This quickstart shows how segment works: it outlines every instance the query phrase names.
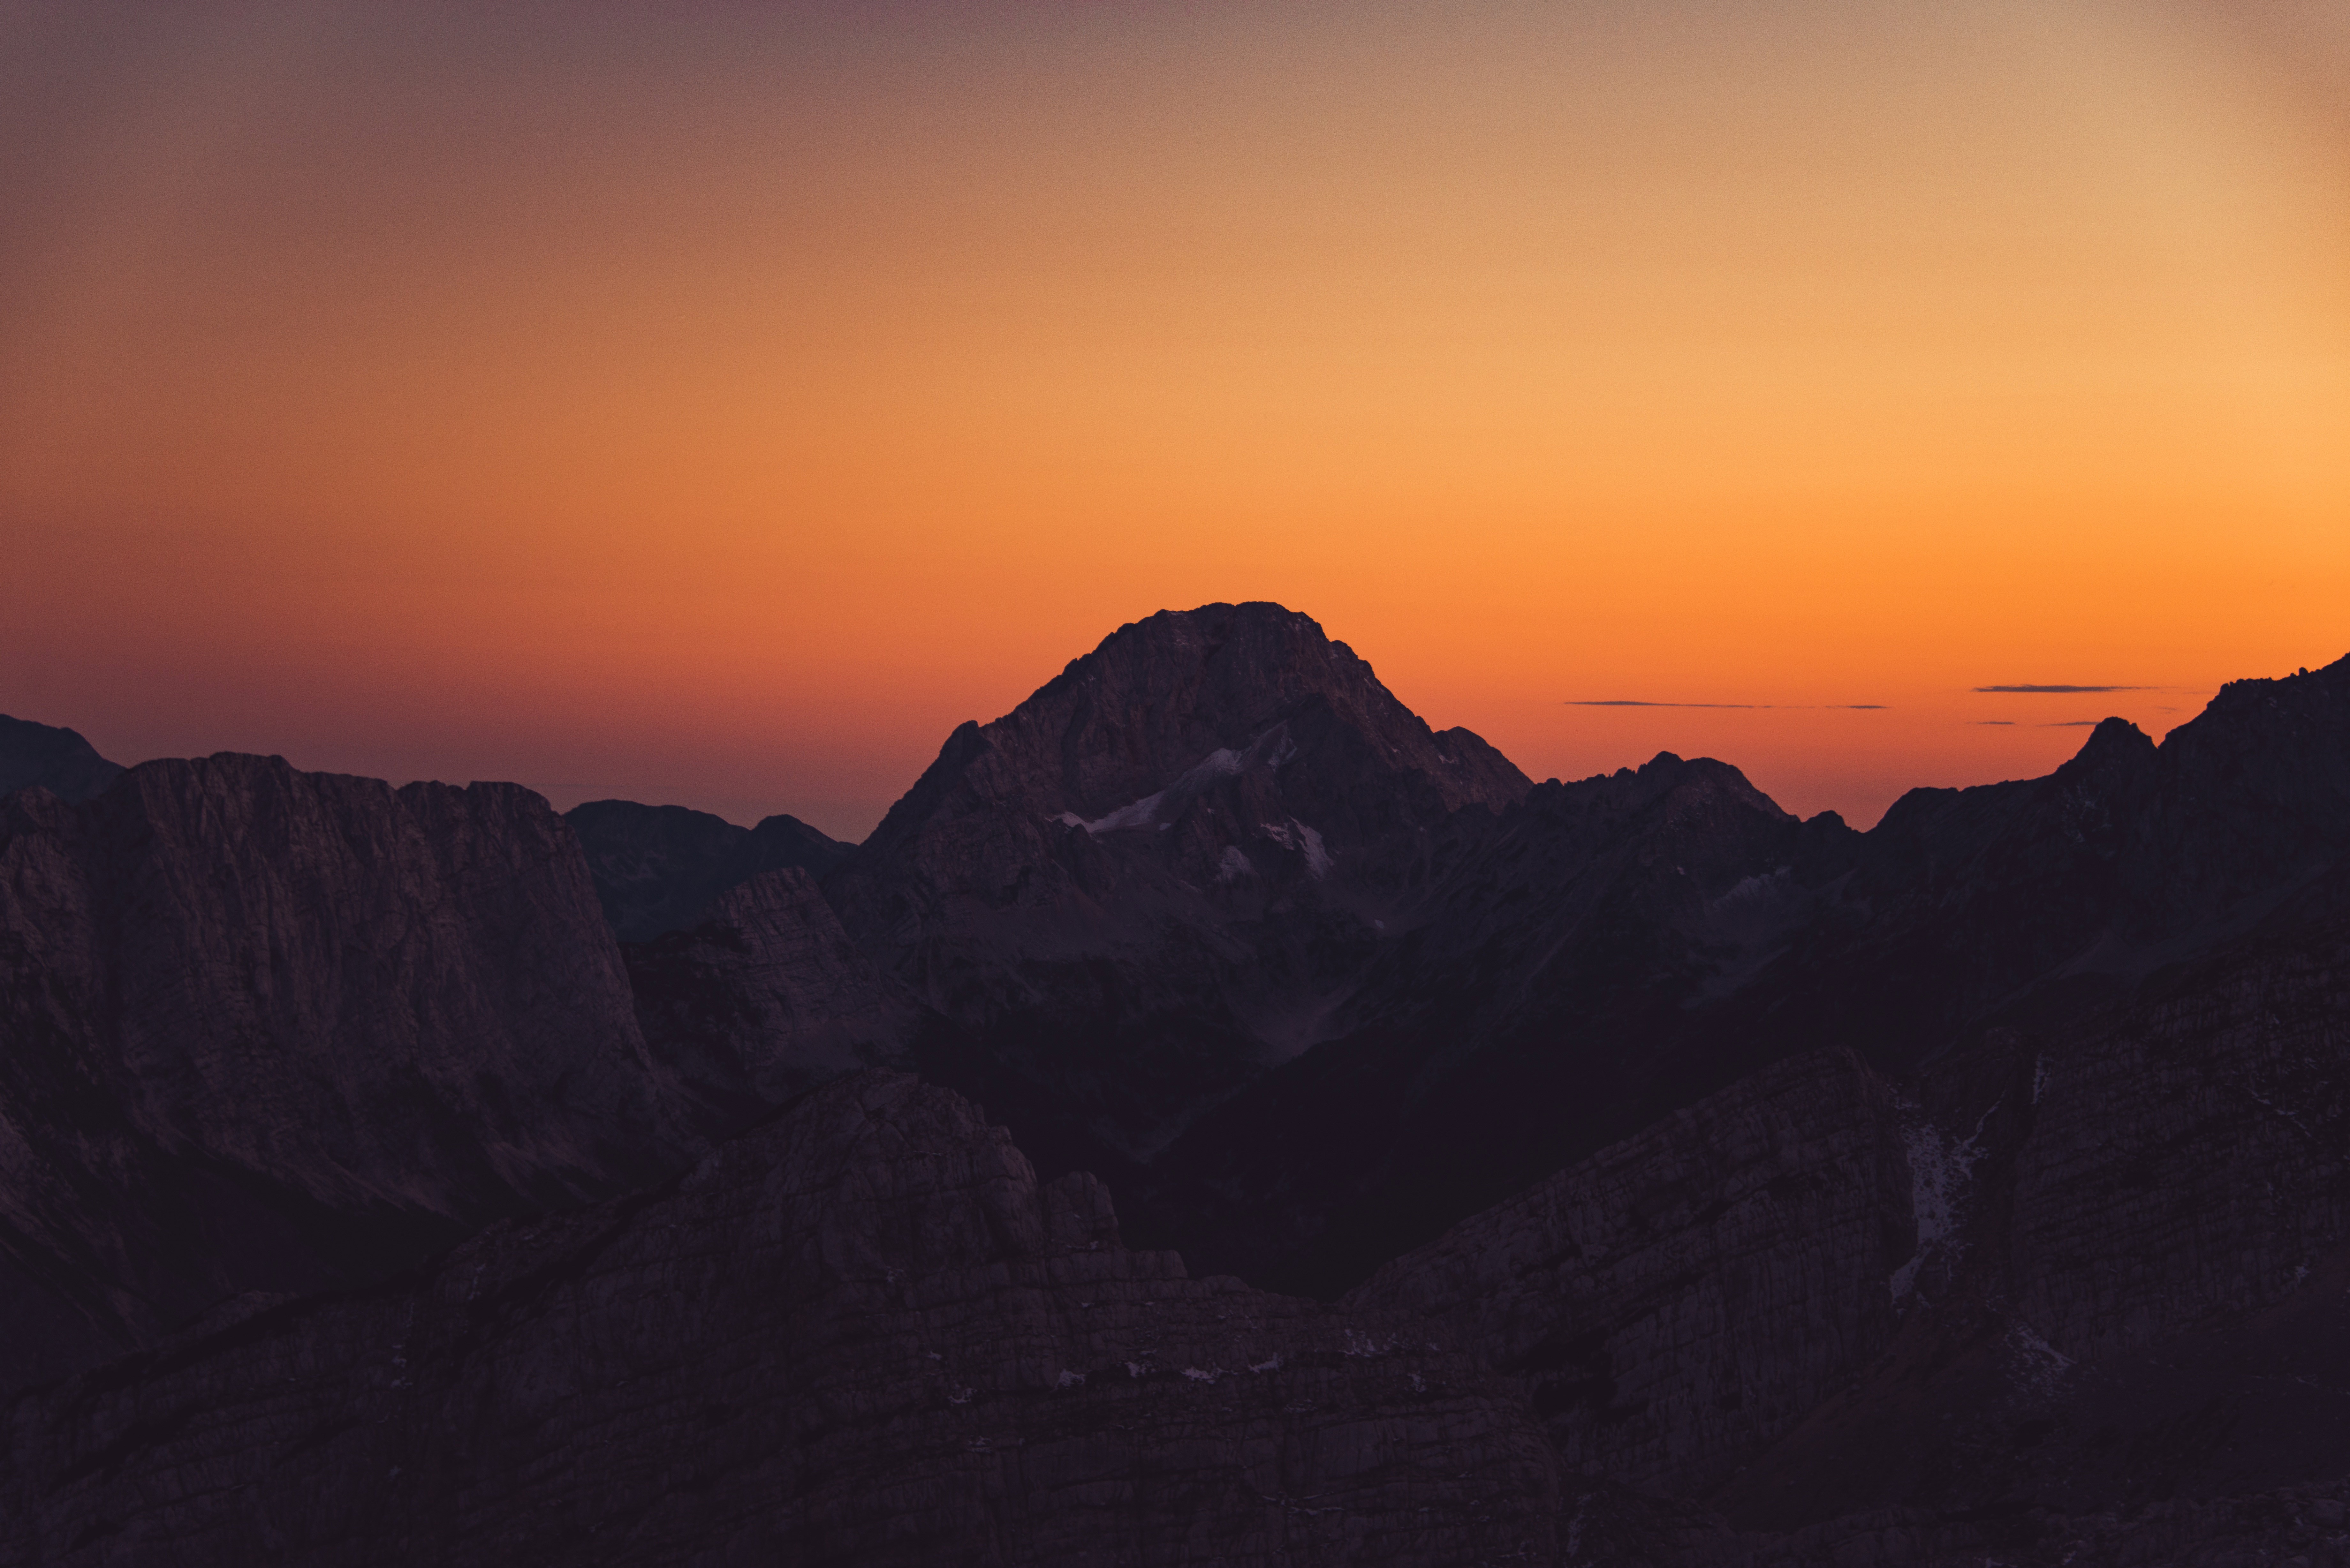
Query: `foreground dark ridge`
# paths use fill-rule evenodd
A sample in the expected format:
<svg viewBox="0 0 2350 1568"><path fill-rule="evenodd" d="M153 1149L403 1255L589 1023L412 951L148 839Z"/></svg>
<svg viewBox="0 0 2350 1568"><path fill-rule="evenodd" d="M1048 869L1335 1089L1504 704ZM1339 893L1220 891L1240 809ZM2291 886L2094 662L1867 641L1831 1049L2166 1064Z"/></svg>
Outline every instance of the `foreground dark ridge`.
<svg viewBox="0 0 2350 1568"><path fill-rule="evenodd" d="M358 1295L282 1308L16 1402L0 1454L0 1562L407 1563L775 1562L854 1564L1130 1563L1443 1563L1555 1556L1562 1477L1534 1426L1492 1376L1386 1321L1186 1276L1171 1254L1124 1251L1105 1190L1081 1176L1041 1187L1021 1154L963 1100L901 1076L864 1075L826 1087L660 1191L552 1219L500 1225L410 1278Z"/></svg>
<svg viewBox="0 0 2350 1568"><path fill-rule="evenodd" d="M1124 1250L1105 1189L1083 1175L1042 1184L1005 1135L959 1097L898 1075L858 1074L818 1089L663 1189L554 1218L503 1223L412 1274L361 1293L276 1306L12 1402L0 1427L0 1563L1338 1563L1979 1564L2247 1563L2340 1543L2345 1433L2325 1419L2349 1395L2340 1179L2236 1108L2235 1074L2317 1044L2306 1035L2210 1051L2251 995L2298 1021L2342 995L2350 963L2340 939L2277 967L2226 968L2169 1006L2033 1064L2040 1126L2000 1130L1956 1183L1929 1127L1846 1053L1785 1062L1398 1261L1342 1311L1187 1274L1173 1255ZM2137 1277L2127 1320L2095 1327L2105 1289L2096 1262L2014 1245L2019 1235L2168 1227L2214 1184L2265 1193ZM2077 1135L2147 1061L2203 1046L2210 1066L2140 1101L2149 1131L2222 1156L2196 1178L2137 1185L2138 1148L2084 1149ZM2333 1130L2334 1102L2284 1085L2271 1116ZM1625 1489L1614 1478L1708 1500L1727 1513ZM2082 1355L2051 1346L2034 1323L2062 1324ZM2313 1278L2264 1261L2314 1255Z"/></svg>

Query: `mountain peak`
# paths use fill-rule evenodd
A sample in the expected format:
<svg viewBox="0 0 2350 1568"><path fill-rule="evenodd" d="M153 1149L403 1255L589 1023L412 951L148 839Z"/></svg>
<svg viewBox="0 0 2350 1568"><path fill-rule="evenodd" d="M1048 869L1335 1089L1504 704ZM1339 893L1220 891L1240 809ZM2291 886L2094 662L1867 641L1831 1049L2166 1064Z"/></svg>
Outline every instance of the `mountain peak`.
<svg viewBox="0 0 2350 1568"><path fill-rule="evenodd" d="M2121 717L2108 717L2098 722L2075 755L2059 767L2057 775L2069 778L2084 774L2141 769L2152 765L2159 753L2155 742L2134 723Z"/></svg>
<svg viewBox="0 0 2350 1568"><path fill-rule="evenodd" d="M1369 665L1305 614L1260 601L1160 612L1120 627L1008 713L988 723L959 725L929 771L885 817L869 847L884 853L951 806L947 797L957 783L973 792L968 805L991 810L1015 803L1048 820L1124 826L1149 826L1140 806L1172 794L1194 794L1210 774L1232 774L1243 762L1278 771L1325 729L1356 736L1365 767L1423 778L1449 810L1473 804L1495 811L1523 797L1532 782L1495 749L1464 728L1436 732L1382 686Z"/></svg>

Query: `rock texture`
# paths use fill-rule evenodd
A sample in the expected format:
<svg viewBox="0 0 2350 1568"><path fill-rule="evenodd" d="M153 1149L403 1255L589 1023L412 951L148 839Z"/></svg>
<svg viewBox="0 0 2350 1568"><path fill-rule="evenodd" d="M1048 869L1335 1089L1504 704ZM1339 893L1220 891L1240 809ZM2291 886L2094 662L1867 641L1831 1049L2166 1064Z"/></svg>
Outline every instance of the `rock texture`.
<svg viewBox="0 0 2350 1568"><path fill-rule="evenodd" d="M1081 1176L1043 1186L1006 1137L960 1098L899 1075L862 1074L825 1087L658 1192L551 1220L503 1224L411 1278L362 1293L275 1309L13 1403L0 1423L0 1563L581 1563L1439 1564L1560 1561L1561 1505L1597 1492L1565 1482L1540 1434L1492 1378L1397 1323L1255 1293L1229 1279L1191 1280L1172 1254L1124 1251L1106 1192Z"/></svg>
<svg viewBox="0 0 2350 1568"><path fill-rule="evenodd" d="M0 801L0 1253L10 1333L0 1347L0 1383L49 1376L154 1337L238 1291L292 1291L384 1272L498 1217L618 1192L676 1168L690 1147L665 1104L633 1019L627 981L571 836L542 799L515 785L408 785L295 771L280 759L226 755L143 764L79 805L35 790Z"/></svg>
<svg viewBox="0 0 2350 1568"><path fill-rule="evenodd" d="M26 788L39 787L66 801L78 801L98 794L125 770L104 758L76 731L0 715L0 797Z"/></svg>
<svg viewBox="0 0 2350 1568"><path fill-rule="evenodd" d="M1897 1321L1888 1280L1917 1251L1909 1165L1891 1093L1850 1054L1838 1052L1782 1063L1457 1226L1438 1241L1390 1262L1346 1299L1347 1306L1416 1314L1523 1381L1548 1435L1568 1465L1648 1490L1700 1496L1871 1363L1889 1344Z"/></svg>
<svg viewBox="0 0 2350 1568"><path fill-rule="evenodd" d="M851 846L832 839L795 817L777 814L747 830L710 814L673 805L651 806L624 800L583 803L564 815L582 844L598 896L616 933L623 941L642 941L697 924L717 897L764 871L799 867L819 877L847 856Z"/></svg>
<svg viewBox="0 0 2350 1568"><path fill-rule="evenodd" d="M849 940L807 872L790 867L762 873L717 897L694 928L624 948L639 1022L650 1047L702 1109L707 1128L715 1136L739 1127L745 1105L775 1105L829 1077L867 1065L906 1062L931 1020L904 987L881 973Z"/></svg>
<svg viewBox="0 0 2350 1568"><path fill-rule="evenodd" d="M1940 1127L1919 1130L1912 1166L1923 1178L1914 1201L1938 1262L1886 1358L1712 1501L1740 1521L1773 1526L1896 1503L1936 1517L2136 1511L2172 1498L2222 1498L2339 1479L2350 1469L2350 1211L2340 1085L2350 1074L2350 919L2302 920L2289 910L2219 951L2157 975L2139 996L2093 1019L2040 1034L2010 1030L1926 1066L1922 1085L1942 1101Z"/></svg>

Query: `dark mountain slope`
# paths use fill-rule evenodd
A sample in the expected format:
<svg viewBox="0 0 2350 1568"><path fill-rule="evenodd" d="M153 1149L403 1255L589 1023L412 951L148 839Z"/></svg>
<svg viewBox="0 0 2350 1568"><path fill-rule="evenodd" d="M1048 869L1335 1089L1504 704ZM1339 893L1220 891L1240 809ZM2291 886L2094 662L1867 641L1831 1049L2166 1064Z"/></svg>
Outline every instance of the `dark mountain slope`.
<svg viewBox="0 0 2350 1568"><path fill-rule="evenodd" d="M964 1101L899 1076L867 1073L827 1085L661 1189L556 1218L507 1223L379 1288L264 1309L0 1407L0 1563L241 1562L1391 1563L1907 1565L2317 1562L2343 1545L2345 1372L2340 1269L2287 1262L2343 1243L2339 1165L2291 1136L2296 1120L2326 1136L2345 950L2339 940L2178 973L2156 1006L2063 1044L2008 1044L2013 1090L1957 1138L1843 1052L1784 1061L1513 1199L1394 1265L1339 1312L1187 1274L1170 1254L1124 1251L1105 1190L1082 1175L1047 1183ZM2178 1234L2215 1183L2235 1194L2223 1220ZM1691 1501L1627 1492L1620 1480L1709 1496L1744 1532ZM2016 1241L2114 1228L2116 1250ZM2114 1334L2096 1325L2104 1301L2151 1306ZM2183 1137L2206 1166L2143 1163ZM2069 1355L2036 1325L2081 1322ZM2307 1055L2307 1091L2271 1080ZM2110 1257L2142 1261L2116 1292Z"/></svg>
<svg viewBox="0 0 2350 1568"><path fill-rule="evenodd" d="M1567 1465L1711 1505L1752 1534L1711 1562L1898 1564L2326 1562L2350 1547L2341 1505L2350 1462L2350 919L2312 888L2249 933L2149 976L2132 1000L2039 1033L2002 1029L1923 1064L1908 1102L1847 1052L1790 1057L1474 1217L1381 1269L1347 1304L1418 1313L1521 1383Z"/></svg>
<svg viewBox="0 0 2350 1568"><path fill-rule="evenodd" d="M0 715L0 797L31 786L42 788L66 801L78 801L96 794L125 770L104 758L76 731Z"/></svg>
<svg viewBox="0 0 2350 1568"><path fill-rule="evenodd" d="M1904 1329L1884 1357L1713 1498L1734 1517L1762 1528L1896 1505L1914 1511L1915 1560L1990 1547L2004 1561L2065 1562L2080 1531L2045 1529L2044 1513L2108 1517L2314 1484L2338 1499L2350 1453L2350 1186L2342 1154L2350 1142L2350 919L2297 901L2245 935L2150 975L2129 1000L2052 1029L2002 1029L1925 1065L1919 1085L1934 1114L1913 1129L1912 1159L1920 1176L1921 1267L1895 1280L1907 1297ZM2315 1544L2303 1511L2288 1498L2268 1511L2276 1536ZM2318 902L2338 910L2339 888Z"/></svg>
<svg viewBox="0 0 2350 1568"><path fill-rule="evenodd" d="M33 790L0 802L0 1240L15 1333L0 1349L0 1381L47 1376L155 1336L226 1295L375 1277L498 1217L621 1191L675 1168L691 1147L639 1038L619 957L596 904L575 840L541 798L515 785L407 785L296 771L279 759L226 755L143 764L79 805Z"/></svg>
<svg viewBox="0 0 2350 1568"><path fill-rule="evenodd" d="M2304 891L2323 904L2350 848L2350 659L2304 676L2231 684L2159 747L2120 720L2098 727L2077 755L2048 777L1961 790L1913 790L1866 836L1826 817L1798 826L1721 764L1660 758L1639 773L1539 789L1450 857L1448 871L1398 923L1407 933L1374 959L1342 1016L1353 1027L1222 1104L1155 1163L1144 1209L1203 1260L1284 1287L1330 1294L1466 1213L1777 1058L1825 1045L1844 1045L1895 1076L2001 1026L2052 1027L2126 998L2152 970L2225 941Z"/></svg>
<svg viewBox="0 0 2350 1568"><path fill-rule="evenodd" d="M748 830L712 815L678 806L651 806L626 801L609 800L582 804L564 815L579 838L599 900L617 935L624 941L642 941L694 925L716 897L765 871L795 867L820 877L847 855L850 848L787 815L772 815Z"/></svg>

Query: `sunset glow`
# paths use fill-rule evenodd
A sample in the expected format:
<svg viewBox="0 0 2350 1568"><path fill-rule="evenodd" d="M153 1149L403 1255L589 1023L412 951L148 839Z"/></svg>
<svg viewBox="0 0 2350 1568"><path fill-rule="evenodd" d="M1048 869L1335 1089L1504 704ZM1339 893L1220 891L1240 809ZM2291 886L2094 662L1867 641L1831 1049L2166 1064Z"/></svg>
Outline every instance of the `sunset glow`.
<svg viewBox="0 0 2350 1568"><path fill-rule="evenodd" d="M1119 624L1160 608L1265 597L1313 614L1433 724L1475 728L1537 779L1634 764L1662 748L1731 761L1789 809L1872 822L1901 789L2044 773L2111 711L2160 735L2230 679L2331 662L2350 647L2350 55L2318 7L1969 0L1934 9L1836 0L1544 5L462 6L379 2L293 6L11 5L0 25L0 711L78 728L117 761L235 748L391 778L519 778L564 805L612 794L864 833L961 720L998 715Z"/></svg>

